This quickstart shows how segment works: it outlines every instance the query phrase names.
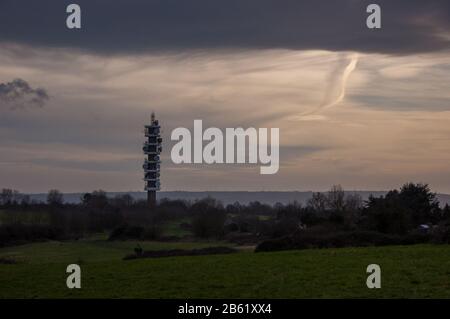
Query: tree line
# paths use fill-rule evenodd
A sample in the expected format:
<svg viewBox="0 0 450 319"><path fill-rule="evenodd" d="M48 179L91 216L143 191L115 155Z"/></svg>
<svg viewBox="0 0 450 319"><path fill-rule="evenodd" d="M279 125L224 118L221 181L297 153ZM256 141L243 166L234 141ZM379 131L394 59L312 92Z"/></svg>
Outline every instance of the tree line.
<svg viewBox="0 0 450 319"><path fill-rule="evenodd" d="M165 224L179 221L178 226L192 234L196 238L219 238L242 243L258 243L280 238L295 238L308 236L315 240L334 234L341 236L375 236L379 234L398 236L407 236L419 232L422 241L437 233L444 242L449 238L450 210L448 205L440 207L437 197L426 184L407 183L399 189L389 191L385 196L371 197L364 201L357 193L345 192L341 186L335 185L327 192L317 192L304 204L293 202L286 204L278 203L271 205L255 202L243 205L238 202L226 205L211 197L193 201L161 199L154 208L150 209L145 200L137 200L128 194L109 197L104 191L99 190L84 194L79 204L64 203L64 196L60 191L53 189L48 192L46 202L33 201L26 195L11 189L2 189L0 196L0 245L47 239L76 239L93 233L108 232L111 240L126 239L152 239L167 240L163 229Z"/></svg>

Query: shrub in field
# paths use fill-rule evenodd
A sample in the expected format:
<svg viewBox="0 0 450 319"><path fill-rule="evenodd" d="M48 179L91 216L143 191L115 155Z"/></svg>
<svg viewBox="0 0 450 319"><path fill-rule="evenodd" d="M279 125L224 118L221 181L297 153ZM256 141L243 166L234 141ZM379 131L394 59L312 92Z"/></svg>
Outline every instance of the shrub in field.
<svg viewBox="0 0 450 319"><path fill-rule="evenodd" d="M142 239L141 238L144 232L144 228L143 227L133 226L124 225L116 228L111 232L109 238L107 239L111 241L116 240L138 239Z"/></svg>
<svg viewBox="0 0 450 319"><path fill-rule="evenodd" d="M450 221L446 221L448 222L444 222L434 229L432 233L432 242L438 244L450 244Z"/></svg>
<svg viewBox="0 0 450 319"><path fill-rule="evenodd" d="M223 235L225 221L226 219L226 213L221 203L211 198L205 198L205 199L198 201L193 204L191 208L192 218L192 230L194 234L198 237L204 238L215 237L219 237Z"/></svg>
<svg viewBox="0 0 450 319"><path fill-rule="evenodd" d="M4 246L9 245L18 244L26 242L40 241L47 240L59 240L64 239L67 237L63 229L61 228L45 225L31 225L17 224L8 225L0 226L0 246Z"/></svg>
<svg viewBox="0 0 450 319"><path fill-rule="evenodd" d="M0 257L0 264L16 264L17 262L16 260L6 257Z"/></svg>
<svg viewBox="0 0 450 319"><path fill-rule="evenodd" d="M426 234L412 233L404 236L387 234L371 231L341 231L325 233L321 233L312 231L300 231L290 236L283 237L278 239L268 240L261 243L256 247L255 252L298 249L317 248L332 248L347 247L370 246L401 245L408 245L428 242L430 237Z"/></svg>
<svg viewBox="0 0 450 319"><path fill-rule="evenodd" d="M301 248L296 248L291 237L287 236L281 238L268 240L264 241L258 245L255 249L255 252L264 252L275 251L288 250L295 249L299 249Z"/></svg>
<svg viewBox="0 0 450 319"><path fill-rule="evenodd" d="M157 225L153 225L146 227L136 226L124 225L114 229L110 234L108 240L112 241L115 240L127 240L131 239L138 240L153 240L159 238L161 234L161 230Z"/></svg>
<svg viewBox="0 0 450 319"><path fill-rule="evenodd" d="M127 260L139 258L158 258L163 257L186 256L196 256L205 255L224 254L228 254L233 253L238 251L234 248L219 246L217 247L210 247L198 249L186 250L182 249L162 250L146 251L142 251L139 253L135 252L135 254L124 257L124 260Z"/></svg>
<svg viewBox="0 0 450 319"><path fill-rule="evenodd" d="M154 240L160 238L161 238L162 232L161 228L159 226L155 225L152 225L145 228L144 231L142 235L142 239L149 240Z"/></svg>

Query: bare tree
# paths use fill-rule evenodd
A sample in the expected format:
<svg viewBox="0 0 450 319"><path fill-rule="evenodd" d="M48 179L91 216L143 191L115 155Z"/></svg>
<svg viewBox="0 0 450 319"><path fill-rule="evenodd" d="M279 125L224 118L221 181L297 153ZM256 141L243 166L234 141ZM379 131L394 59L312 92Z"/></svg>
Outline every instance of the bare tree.
<svg viewBox="0 0 450 319"><path fill-rule="evenodd" d="M0 203L3 205L7 205L16 204L20 201L21 197L20 193L16 190L10 189L4 188L6 189L2 189L2 191L0 195Z"/></svg>
<svg viewBox="0 0 450 319"><path fill-rule="evenodd" d="M1 204L3 205L7 205L11 203L12 202L13 194L13 190L11 189L2 189L1 196L0 194Z"/></svg>
<svg viewBox="0 0 450 319"><path fill-rule="evenodd" d="M363 201L361 195L360 195L356 193L350 193L352 194L348 194L345 198L345 209L352 212L355 212L363 208Z"/></svg>
<svg viewBox="0 0 450 319"><path fill-rule="evenodd" d="M323 212L326 210L327 206L327 197L325 194L318 192L317 193L313 193L312 198L309 199L307 203L307 206L313 209L314 211L319 212Z"/></svg>
<svg viewBox="0 0 450 319"><path fill-rule="evenodd" d="M328 205L331 210L338 211L343 211L345 208L345 193L341 185L333 185L327 196L328 200Z"/></svg>
<svg viewBox="0 0 450 319"><path fill-rule="evenodd" d="M62 205L63 201L64 200L63 195L60 191L55 189L51 189L48 193L47 198L47 203L52 206L57 206Z"/></svg>

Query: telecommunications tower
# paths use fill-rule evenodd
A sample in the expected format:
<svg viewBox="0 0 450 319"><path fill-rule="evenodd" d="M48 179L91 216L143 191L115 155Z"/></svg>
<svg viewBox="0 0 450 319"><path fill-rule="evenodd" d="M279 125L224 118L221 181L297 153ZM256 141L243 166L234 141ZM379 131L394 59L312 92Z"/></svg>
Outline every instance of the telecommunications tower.
<svg viewBox="0 0 450 319"><path fill-rule="evenodd" d="M151 118L151 122L149 125L145 125L145 134L146 140L143 147L144 154L147 156L143 165L145 176L144 175L145 189L147 192L147 199L149 206L153 207L156 203L156 191L160 190L160 154L162 150L162 139L160 135L160 126L158 120L155 119L155 113L152 111Z"/></svg>

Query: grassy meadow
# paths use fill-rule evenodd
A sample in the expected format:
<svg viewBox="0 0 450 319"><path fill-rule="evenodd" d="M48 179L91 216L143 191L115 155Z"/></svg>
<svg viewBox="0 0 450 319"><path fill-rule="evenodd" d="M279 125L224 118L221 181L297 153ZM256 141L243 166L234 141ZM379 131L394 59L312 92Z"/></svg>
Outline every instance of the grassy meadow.
<svg viewBox="0 0 450 319"><path fill-rule="evenodd" d="M241 249L239 253L227 255L173 257L122 261L124 256L132 252L137 243L132 241L118 242L107 242L103 235L89 239L72 242L50 242L36 243L0 249L0 258L14 259L17 264L0 264L0 298L343 298L450 298L450 245L426 245L305 250L264 253L253 253L251 249ZM221 242L139 242L143 249L200 248L227 244ZM66 266L71 263L79 263L82 270L82 288L71 290L66 287ZM382 289L368 289L366 285L366 266L372 263L380 264L382 271Z"/></svg>

